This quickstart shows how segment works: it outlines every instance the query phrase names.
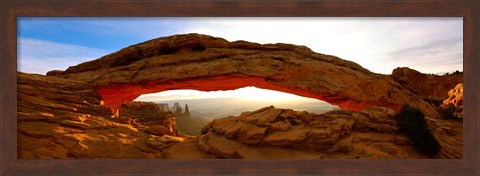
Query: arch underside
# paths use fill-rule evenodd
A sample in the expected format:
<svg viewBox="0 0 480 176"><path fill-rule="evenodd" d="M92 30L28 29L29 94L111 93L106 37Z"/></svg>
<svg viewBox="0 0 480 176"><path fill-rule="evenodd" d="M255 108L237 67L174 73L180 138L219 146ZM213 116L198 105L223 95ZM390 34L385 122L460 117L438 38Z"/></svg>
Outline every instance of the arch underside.
<svg viewBox="0 0 480 176"><path fill-rule="evenodd" d="M203 91L233 90L249 86L253 86L259 88L273 90L292 94L304 97L318 99L329 103L333 105L337 105L343 109L360 111L372 106L381 106L380 104L373 102L361 102L350 99L337 97L333 96L328 93L320 93L295 87L281 86L260 77L244 76L215 76L217 77L202 78L183 80L172 80L160 82L150 82L131 84L111 84L107 86L96 88L97 92L103 97L104 105L111 107L114 110L118 110L122 103L132 101L143 94L155 93L164 91L182 89L189 89ZM398 110L401 106L389 106L393 109Z"/></svg>

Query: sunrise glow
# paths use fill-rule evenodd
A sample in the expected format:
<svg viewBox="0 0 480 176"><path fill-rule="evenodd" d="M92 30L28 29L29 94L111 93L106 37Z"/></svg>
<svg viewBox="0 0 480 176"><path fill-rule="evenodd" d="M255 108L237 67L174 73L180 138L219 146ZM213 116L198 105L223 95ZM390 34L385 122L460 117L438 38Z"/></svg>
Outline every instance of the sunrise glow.
<svg viewBox="0 0 480 176"><path fill-rule="evenodd" d="M221 98L236 98L245 100L258 101L273 101L277 102L286 101L296 101L300 100L311 99L312 98L307 98L288 93L259 88L253 87L245 87L234 90L222 91L209 91L209 92L194 90L173 90L156 93L142 95L134 101L143 101L166 100L171 100L194 99L198 99Z"/></svg>

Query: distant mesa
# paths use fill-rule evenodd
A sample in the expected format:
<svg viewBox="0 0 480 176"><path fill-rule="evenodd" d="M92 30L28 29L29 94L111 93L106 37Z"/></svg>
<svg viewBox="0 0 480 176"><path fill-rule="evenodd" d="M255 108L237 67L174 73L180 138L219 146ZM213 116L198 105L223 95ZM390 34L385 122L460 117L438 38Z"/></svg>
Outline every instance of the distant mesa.
<svg viewBox="0 0 480 176"><path fill-rule="evenodd" d="M191 114L188 107L188 104L185 104L185 110L184 112L179 102L175 102L172 108L172 112L177 116L187 116L191 117Z"/></svg>
<svg viewBox="0 0 480 176"><path fill-rule="evenodd" d="M192 115L189 109L188 104L185 104L185 110L183 110L179 102L175 102L173 106L172 111L174 114L176 118L177 127L179 132L183 134L190 135L196 135L200 134L201 129L209 122L205 119L197 117L192 117Z"/></svg>
<svg viewBox="0 0 480 176"><path fill-rule="evenodd" d="M243 41L230 42L224 39L200 34L185 34L158 38L134 45L92 61L85 62L71 67L64 71L50 71L46 75L81 81L93 86L102 97L106 105L117 111L122 103L132 101L140 95L145 94L177 89L192 89L204 91L225 90L231 90L249 86L280 91L321 100L348 110L362 110L374 107L387 107L398 111L404 103L418 107L427 115L433 117L438 116L434 108L411 90L401 85L390 76L373 73L357 64L337 57L313 52L307 47L281 43L264 45Z"/></svg>
<svg viewBox="0 0 480 176"><path fill-rule="evenodd" d="M170 111L169 106L169 105L165 103L166 104L163 103L157 104L158 108L159 106L160 111L165 112L169 112Z"/></svg>
<svg viewBox="0 0 480 176"><path fill-rule="evenodd" d="M177 112L180 113L184 113L181 111L183 111L181 106L179 102L175 102L172 108L172 112L177 113Z"/></svg>

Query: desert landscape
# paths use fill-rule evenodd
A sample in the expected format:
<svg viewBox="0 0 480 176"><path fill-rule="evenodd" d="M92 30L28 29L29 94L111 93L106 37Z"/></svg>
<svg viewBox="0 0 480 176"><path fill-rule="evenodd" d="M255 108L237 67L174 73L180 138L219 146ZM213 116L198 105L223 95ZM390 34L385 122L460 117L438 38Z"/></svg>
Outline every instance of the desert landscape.
<svg viewBox="0 0 480 176"><path fill-rule="evenodd" d="M296 159L305 158L330 159L335 158L358 159L405 159L409 158L458 159L463 158L463 73L458 71L441 75L426 73L400 65L389 74L374 73L356 63L335 56L318 53L305 46L281 43L263 44L245 41L228 41L222 38L194 33L156 38L130 46L99 58L71 66L64 70L51 70L46 75L18 72L18 158L63 159L67 158L82 159L116 159L139 158L176 159L272 159L279 158ZM133 100L144 94L180 89L192 89L202 91L221 91L238 89L249 86L289 93L325 102L310 107L302 103L287 109L268 105L254 109L233 99L218 99L208 104L202 103L209 100L167 101L147 102Z"/></svg>

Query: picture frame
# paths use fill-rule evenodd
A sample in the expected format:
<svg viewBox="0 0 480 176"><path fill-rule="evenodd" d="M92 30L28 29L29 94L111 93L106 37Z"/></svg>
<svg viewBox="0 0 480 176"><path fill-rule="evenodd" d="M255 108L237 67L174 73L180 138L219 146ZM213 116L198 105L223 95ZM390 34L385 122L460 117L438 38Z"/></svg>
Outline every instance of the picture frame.
<svg viewBox="0 0 480 176"><path fill-rule="evenodd" d="M456 1L450 0L438 2L434 1L370 2L360 2L352 1L340 2L288 1L195 1L188 0L178 1L92 1L88 0L54 1L43 0L37 1L8 1L2 1L0 13L2 30L0 36L1 44L0 66L1 78L1 136L0 141L1 175L11 175L44 174L48 175L63 174L133 174L209 174L213 175L224 174L340 174L426 174L479 175L479 170L479 95L479 29L480 3L473 1ZM227 16L244 17L306 17L310 16L323 17L463 17L464 31L464 107L464 120L463 159L370 159L366 160L338 159L276 159L272 160L234 159L188 159L183 160L143 159L17 159L17 122L16 118L17 106L16 84L17 64L17 18L30 16L57 17L155 17L161 16L170 17L223 17Z"/></svg>

